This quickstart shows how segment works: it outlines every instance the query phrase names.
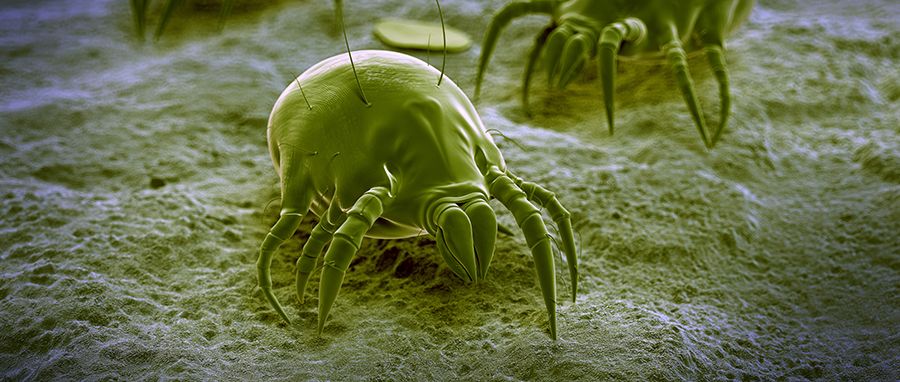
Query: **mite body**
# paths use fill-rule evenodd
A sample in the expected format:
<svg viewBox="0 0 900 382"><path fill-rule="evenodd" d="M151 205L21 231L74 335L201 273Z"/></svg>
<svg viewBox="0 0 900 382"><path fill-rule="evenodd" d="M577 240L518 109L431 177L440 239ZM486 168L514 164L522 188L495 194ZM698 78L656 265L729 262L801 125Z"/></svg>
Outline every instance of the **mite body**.
<svg viewBox="0 0 900 382"><path fill-rule="evenodd" d="M320 333L339 291L345 273L364 236L379 238L401 238L430 233L451 271L468 283L485 278L492 258L497 231L496 216L487 201L495 197L512 212L532 252L549 318L551 337L556 336L556 296L552 241L538 207L545 208L558 227L571 278L574 301L578 264L569 214L549 190L511 175L500 152L465 94L447 77L437 86L441 73L418 58L387 51L353 51L351 61L348 53L331 57L310 68L287 87L276 102L268 123L269 151L281 180L282 208L279 219L263 241L257 266L260 285L266 298L286 321L290 321L272 292L269 265L279 245L294 233L307 210L320 217L297 263L297 291L301 300L308 280L324 247L330 242L325 253L320 280L318 329Z"/></svg>
<svg viewBox="0 0 900 382"><path fill-rule="evenodd" d="M591 58L597 57L609 132L614 132L614 93L617 56L641 59L665 58L675 74L676 80L704 144L710 148L718 141L726 125L730 112L729 77L724 56L724 38L749 16L754 0L517 0L509 3L494 16L485 34L476 82L476 94L479 93L481 82L501 30L515 18L530 14L546 14L552 17L551 23L537 37L525 66L522 94L523 109L528 110L528 91L534 66L543 55L550 85L563 88L573 80ZM687 65L687 52L704 50L719 83L720 111L718 127L711 135L708 131Z"/></svg>

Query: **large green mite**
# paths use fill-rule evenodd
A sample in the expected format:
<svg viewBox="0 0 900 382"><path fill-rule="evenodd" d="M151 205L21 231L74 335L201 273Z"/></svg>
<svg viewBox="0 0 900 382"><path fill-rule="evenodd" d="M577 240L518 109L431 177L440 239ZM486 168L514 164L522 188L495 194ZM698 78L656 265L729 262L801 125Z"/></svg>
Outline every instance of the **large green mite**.
<svg viewBox="0 0 900 382"><path fill-rule="evenodd" d="M430 233L450 269L464 281L474 283L486 277L493 255L498 226L495 214L488 201L494 197L512 212L530 247L549 317L551 337L556 338L556 295L553 242L538 207L544 207L557 226L572 282L573 302L577 285L577 258L569 213L547 189L510 174L502 156L467 96L450 80L420 59L394 52L369 50L331 57L310 68L287 87L276 102L268 122L269 152L281 180L282 207L280 216L263 241L257 265L259 282L264 295L285 321L291 322L272 292L270 269L272 257L281 243L293 234L308 210L320 217L303 249L297 264L296 288L302 302L306 285L323 248L330 241L323 263L319 286L318 327L320 334L341 286L343 277L364 236L379 238L403 238Z"/></svg>
<svg viewBox="0 0 900 382"><path fill-rule="evenodd" d="M528 110L528 90L533 69L543 51L550 85L563 88L578 74L589 59L597 56L609 131L614 132L614 99L616 60L618 55L636 58L665 58L673 69L680 90L705 145L710 148L716 144L725 128L730 112L729 77L724 56L724 38L749 16L754 0L518 0L508 4L493 17L484 38L476 82L476 93L478 95L483 77L500 32L512 19L529 14L546 14L552 16L552 21L537 38L526 63L522 94L523 109ZM688 67L686 53L703 49L719 83L720 101L720 113L718 127L711 136L708 131Z"/></svg>

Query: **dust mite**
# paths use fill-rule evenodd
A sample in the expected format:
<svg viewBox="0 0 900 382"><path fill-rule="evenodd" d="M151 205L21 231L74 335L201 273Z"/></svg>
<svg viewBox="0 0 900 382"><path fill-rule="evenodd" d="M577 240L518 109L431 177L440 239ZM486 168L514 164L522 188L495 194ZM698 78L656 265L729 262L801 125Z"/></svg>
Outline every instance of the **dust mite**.
<svg viewBox="0 0 900 382"><path fill-rule="evenodd" d="M498 228L494 211L487 202L493 196L509 209L523 232L533 257L549 320L551 337L556 338L556 295L553 242L539 208L544 208L557 226L571 279L573 302L577 288L577 258L570 216L551 191L513 175L469 100L456 84L433 67L416 58L389 51L366 50L332 56L308 69L287 87L276 102L268 121L269 152L281 180L282 209L280 216L263 241L257 263L259 284L266 298L285 321L290 321L271 290L270 265L278 246L295 232L307 210L320 217L297 262L296 287L301 300L306 284L326 243L331 242L324 256L319 288L318 327L320 334L340 288L345 273L364 236L376 238L404 238L428 233L436 239L438 249L450 269L464 281L474 283L487 277ZM362 99L361 89L365 89L367 103Z"/></svg>
<svg viewBox="0 0 900 382"><path fill-rule="evenodd" d="M573 0L569 1L547 0L520 0L509 3L494 15L484 37L476 81L476 99L479 93L484 74L502 29L515 18L531 14L548 14L553 20L536 38L525 65L521 100L523 109L528 113L528 91L534 66L543 53L550 86L565 88L591 58L598 55L600 78L610 135L614 130L614 93L617 55L641 59L665 58L674 71L679 88L706 147L711 148L717 143L727 124L730 111L729 77L724 56L724 37L748 17L754 0ZM720 110L718 126L711 136L708 131L689 71L686 53L703 49L719 84Z"/></svg>

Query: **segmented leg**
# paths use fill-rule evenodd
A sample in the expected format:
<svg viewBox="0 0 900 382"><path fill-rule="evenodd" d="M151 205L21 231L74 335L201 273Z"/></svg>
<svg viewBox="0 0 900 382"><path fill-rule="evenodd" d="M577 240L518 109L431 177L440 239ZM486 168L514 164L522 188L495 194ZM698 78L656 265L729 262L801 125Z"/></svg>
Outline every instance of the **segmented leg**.
<svg viewBox="0 0 900 382"><path fill-rule="evenodd" d="M478 271L474 243L472 223L467 215L460 207L453 203L445 203L435 209L433 220L437 226L434 235L439 251L447 264L456 275L466 282L473 282L477 280Z"/></svg>
<svg viewBox="0 0 900 382"><path fill-rule="evenodd" d="M544 223L539 209L527 200L526 193L515 184L513 180L495 166L491 166L486 175L490 191L513 215L517 223L523 232L527 243L531 250L543 296L548 313L551 337L556 340L556 297L555 274L552 247L549 233Z"/></svg>
<svg viewBox="0 0 900 382"><path fill-rule="evenodd" d="M518 177L507 171L507 175L524 191L528 199L534 202L540 206L547 209L548 213L559 229L559 233L566 259L571 281L572 300L574 303L577 295L578 267L578 262L573 230L569 211L565 209L556 197L554 193L535 183L526 181Z"/></svg>
<svg viewBox="0 0 900 382"><path fill-rule="evenodd" d="M334 227L327 222L327 219L322 219L313 229L306 243L304 244L301 255L298 260L296 266L296 291L300 305L305 301L304 292L307 284L312 272L315 268L317 259L325 246L331 239Z"/></svg>
<svg viewBox="0 0 900 382"><path fill-rule="evenodd" d="M307 178L300 172L305 166L302 161L294 152L289 150L280 152L280 166L282 174L282 209L278 220L269 231L261 245L257 262L257 274L259 287L267 300L280 316L289 324L291 323L279 302L272 291L272 284L270 270L272 259L279 246L294 233L308 210L312 201L312 192Z"/></svg>
<svg viewBox="0 0 900 382"><path fill-rule="evenodd" d="M552 31L556 26L555 24L551 24L543 30L541 34L538 35L532 48L525 66L525 73L523 78L522 101L522 107L527 116L531 116L529 105L529 90L531 79L535 65L540 57L548 37Z"/></svg>
<svg viewBox="0 0 900 382"><path fill-rule="evenodd" d="M461 206L471 223L477 264L477 277L483 281L486 277L487 273L494 254L495 243L498 230L498 226L495 214L493 210L487 202L483 200L477 200Z"/></svg>
<svg viewBox="0 0 900 382"><path fill-rule="evenodd" d="M325 246L332 238L337 224L342 223L343 214L338 205L337 201L332 201L326 213L321 216L319 222L313 229L308 240L303 246L302 253L297 262L296 283L297 296L301 305L304 301L305 289L312 272L315 268L317 259Z"/></svg>
<svg viewBox="0 0 900 382"><path fill-rule="evenodd" d="M475 98L479 96L484 73L489 62L500 33L513 19L524 16L528 14L545 14L549 15L553 13L554 8L557 4L557 0L521 0L509 3L502 9L494 15L489 25L482 44L482 49L479 61L479 65L476 77Z"/></svg>
<svg viewBox="0 0 900 382"><path fill-rule="evenodd" d="M291 323L285 312L272 291L272 284L270 270L273 255L281 244L295 232L303 217L303 214L292 212L282 214L277 222L269 231L260 248L260 252L257 263L257 270L258 282L263 294L270 304L283 319L289 324Z"/></svg>
<svg viewBox="0 0 900 382"><path fill-rule="evenodd" d="M724 37L735 10L729 2L714 3L710 8L705 10L698 21L698 30L700 30L700 39L703 43L709 64L715 76L719 86L720 110L718 125L712 136L709 146L713 147L720 138L727 125L731 109L731 103L729 85L729 76L724 55Z"/></svg>
<svg viewBox="0 0 900 382"><path fill-rule="evenodd" d="M706 125L698 99L694 89L694 84L688 67L686 54L679 39L677 31L675 27L671 25L669 40L662 48L666 55L668 60L674 71L676 76L676 80L696 126L706 147L711 147Z"/></svg>
<svg viewBox="0 0 900 382"><path fill-rule="evenodd" d="M548 87L553 88L555 83L557 83L558 74L560 71L560 60L567 42L576 33L569 25L561 25L551 32L548 38L547 46L544 53L546 63Z"/></svg>
<svg viewBox="0 0 900 382"><path fill-rule="evenodd" d="M319 298L318 332L321 333L331 308L340 290L344 275L353 257L358 250L364 235L372 226L379 216L383 213L384 207L393 197L387 187L376 186L367 191L358 199L347 213L346 221L342 223L333 236L332 242L325 255L320 281Z"/></svg>
<svg viewBox="0 0 900 382"><path fill-rule="evenodd" d="M710 148L714 147L720 138L727 125L731 110L731 99L729 85L729 76L722 46L718 45L707 45L705 49L711 69L712 69L719 85L720 107L720 112L718 125L709 144Z"/></svg>
<svg viewBox="0 0 900 382"><path fill-rule="evenodd" d="M646 34L646 28L642 21L635 18L629 18L622 21L613 23L604 27L601 33L600 41L598 46L599 62L599 69L609 132L611 136L614 132L614 100L616 65L616 57L622 41L637 42L643 39Z"/></svg>
<svg viewBox="0 0 900 382"><path fill-rule="evenodd" d="M588 54L592 48L592 40L585 34L579 33L570 38L565 44L560 61L559 79L556 86L560 89L564 89L568 84L583 68L584 64L588 58Z"/></svg>

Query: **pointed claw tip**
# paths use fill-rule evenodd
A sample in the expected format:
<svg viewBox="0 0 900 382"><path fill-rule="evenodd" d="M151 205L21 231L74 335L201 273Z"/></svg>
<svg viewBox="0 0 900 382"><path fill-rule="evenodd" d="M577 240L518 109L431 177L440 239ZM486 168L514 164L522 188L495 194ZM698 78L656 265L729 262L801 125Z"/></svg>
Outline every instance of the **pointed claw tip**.
<svg viewBox="0 0 900 382"><path fill-rule="evenodd" d="M460 207L451 203L438 207L435 221L438 228L435 238L438 244L439 252L456 275L466 283L474 283L477 279L477 263L472 225L468 217Z"/></svg>

